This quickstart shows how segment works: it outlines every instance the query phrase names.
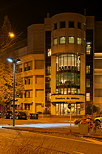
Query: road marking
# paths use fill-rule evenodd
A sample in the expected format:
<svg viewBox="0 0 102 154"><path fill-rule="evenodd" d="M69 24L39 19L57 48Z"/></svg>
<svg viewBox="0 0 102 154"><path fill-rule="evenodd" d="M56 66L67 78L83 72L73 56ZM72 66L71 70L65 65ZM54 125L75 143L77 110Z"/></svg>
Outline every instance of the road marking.
<svg viewBox="0 0 102 154"><path fill-rule="evenodd" d="M102 145L102 141L101 143L100 141L88 138L81 137L84 139L92 142L96 144Z"/></svg>
<svg viewBox="0 0 102 154"><path fill-rule="evenodd" d="M37 135L49 137L62 139L67 140L73 141L86 143L95 144L101 144L99 142L94 142L91 140L86 141L74 139L71 139L62 137L50 135L38 133L31 132L34 134L38 134ZM21 131L24 132L26 131ZM102 141L101 143L102 146ZM85 139L84 137L83 139ZM29 133L29 132L28 131L28 133ZM89 141L89 142L88 143L88 141Z"/></svg>

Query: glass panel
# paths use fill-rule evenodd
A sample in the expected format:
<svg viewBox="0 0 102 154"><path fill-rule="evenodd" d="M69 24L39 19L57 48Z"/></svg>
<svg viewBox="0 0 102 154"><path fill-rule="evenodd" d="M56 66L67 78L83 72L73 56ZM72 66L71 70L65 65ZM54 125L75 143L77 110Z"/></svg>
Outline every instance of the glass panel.
<svg viewBox="0 0 102 154"><path fill-rule="evenodd" d="M66 43L66 39L64 35L63 37L60 37L60 44L65 44Z"/></svg>
<svg viewBox="0 0 102 154"><path fill-rule="evenodd" d="M81 38L77 38L77 44L80 44L80 46L82 42Z"/></svg>
<svg viewBox="0 0 102 154"><path fill-rule="evenodd" d="M90 93L86 93L86 101L90 101Z"/></svg>
<svg viewBox="0 0 102 154"><path fill-rule="evenodd" d="M58 39L56 37L54 40L54 43L52 44L57 45L58 43Z"/></svg>
<svg viewBox="0 0 102 154"><path fill-rule="evenodd" d="M91 52L91 45L87 45L86 48L86 54L90 54Z"/></svg>
<svg viewBox="0 0 102 154"><path fill-rule="evenodd" d="M72 43L73 45L74 41L74 37L69 37L69 43Z"/></svg>

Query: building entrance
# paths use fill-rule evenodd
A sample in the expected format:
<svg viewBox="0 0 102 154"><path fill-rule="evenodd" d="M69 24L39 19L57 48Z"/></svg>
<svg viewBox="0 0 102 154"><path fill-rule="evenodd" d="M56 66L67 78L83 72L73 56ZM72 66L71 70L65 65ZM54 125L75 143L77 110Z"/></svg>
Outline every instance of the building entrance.
<svg viewBox="0 0 102 154"><path fill-rule="evenodd" d="M56 103L56 115L70 115L70 109L68 107L68 103ZM71 103L71 109L72 115L80 115L80 103Z"/></svg>

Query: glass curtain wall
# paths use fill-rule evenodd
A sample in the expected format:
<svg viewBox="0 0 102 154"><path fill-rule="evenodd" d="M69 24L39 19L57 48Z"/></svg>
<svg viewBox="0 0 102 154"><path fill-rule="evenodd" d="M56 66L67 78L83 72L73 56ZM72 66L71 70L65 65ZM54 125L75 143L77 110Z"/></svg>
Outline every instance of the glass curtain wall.
<svg viewBox="0 0 102 154"><path fill-rule="evenodd" d="M76 54L61 54L56 57L56 68L57 66L56 71L57 71L56 74L56 93L59 94L79 94L80 92L80 55Z"/></svg>

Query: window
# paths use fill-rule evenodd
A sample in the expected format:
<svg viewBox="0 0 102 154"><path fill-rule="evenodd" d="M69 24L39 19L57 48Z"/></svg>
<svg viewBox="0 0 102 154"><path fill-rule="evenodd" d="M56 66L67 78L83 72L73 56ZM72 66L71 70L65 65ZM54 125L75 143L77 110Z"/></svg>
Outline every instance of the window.
<svg viewBox="0 0 102 154"><path fill-rule="evenodd" d="M82 42L81 38L77 38L77 44L81 45L82 43Z"/></svg>
<svg viewBox="0 0 102 154"><path fill-rule="evenodd" d="M58 29L57 28L57 23L54 23L54 30Z"/></svg>
<svg viewBox="0 0 102 154"><path fill-rule="evenodd" d="M86 74L90 74L90 65L88 66L86 66Z"/></svg>
<svg viewBox="0 0 102 154"><path fill-rule="evenodd" d="M56 58L56 66L57 64L56 68L57 66L56 75L56 89L58 89L58 93L64 94L68 94L70 93L72 94L79 93L81 92L77 90L79 89L80 91L80 72L79 74L80 69L77 67L80 67L80 56L77 54L60 54L62 55L58 55Z"/></svg>
<svg viewBox="0 0 102 154"><path fill-rule="evenodd" d="M32 61L31 61L24 63L24 71L27 71L32 69Z"/></svg>
<svg viewBox="0 0 102 154"><path fill-rule="evenodd" d="M86 101L90 101L90 93L86 93Z"/></svg>
<svg viewBox="0 0 102 154"><path fill-rule="evenodd" d="M66 25L65 21L61 21L63 22L60 22L60 28L65 28L66 26Z"/></svg>
<svg viewBox="0 0 102 154"><path fill-rule="evenodd" d="M78 25L78 29L81 29L81 23L79 21L77 27Z"/></svg>
<svg viewBox="0 0 102 154"><path fill-rule="evenodd" d="M74 28L74 21L69 21L69 28Z"/></svg>
<svg viewBox="0 0 102 154"><path fill-rule="evenodd" d="M25 104L25 110L30 110L30 104Z"/></svg>
<svg viewBox="0 0 102 154"><path fill-rule="evenodd" d="M51 55L51 49L48 49L48 57L52 56Z"/></svg>
<svg viewBox="0 0 102 154"><path fill-rule="evenodd" d="M30 84L30 78L25 78L24 81L25 85L28 84L26 85Z"/></svg>
<svg viewBox="0 0 102 154"><path fill-rule="evenodd" d="M86 79L86 87L89 88L90 86L90 79Z"/></svg>
<svg viewBox="0 0 102 154"><path fill-rule="evenodd" d="M69 38L69 43L73 44L74 42L74 37L72 36L70 37Z"/></svg>
<svg viewBox="0 0 102 154"><path fill-rule="evenodd" d="M16 72L18 73L22 72L22 64L18 65L16 65Z"/></svg>
<svg viewBox="0 0 102 154"><path fill-rule="evenodd" d="M89 44L87 44L86 49L86 54L90 55L89 54L91 53L91 45Z"/></svg>
<svg viewBox="0 0 102 154"><path fill-rule="evenodd" d="M51 73L51 66L47 66L46 73L48 75L52 74Z"/></svg>
<svg viewBox="0 0 102 154"><path fill-rule="evenodd" d="M60 37L60 44L65 44L66 43L66 39L64 35L63 37Z"/></svg>
<svg viewBox="0 0 102 154"><path fill-rule="evenodd" d="M25 93L25 98L30 98L30 90L26 90Z"/></svg>
<svg viewBox="0 0 102 154"><path fill-rule="evenodd" d="M35 60L35 69L44 69L44 60Z"/></svg>
<svg viewBox="0 0 102 154"><path fill-rule="evenodd" d="M59 44L58 43L58 39L56 38L54 38L53 43L55 45Z"/></svg>

